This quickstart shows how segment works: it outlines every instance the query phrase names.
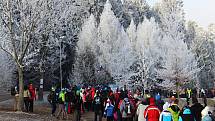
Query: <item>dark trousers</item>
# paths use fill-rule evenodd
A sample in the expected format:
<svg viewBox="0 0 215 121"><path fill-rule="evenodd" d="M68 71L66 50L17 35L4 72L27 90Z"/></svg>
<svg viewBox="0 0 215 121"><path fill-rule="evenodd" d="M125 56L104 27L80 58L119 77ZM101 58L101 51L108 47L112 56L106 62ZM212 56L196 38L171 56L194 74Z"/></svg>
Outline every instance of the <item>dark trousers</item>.
<svg viewBox="0 0 215 121"><path fill-rule="evenodd" d="M55 114L57 106L56 107L56 103L51 103L52 109L52 114Z"/></svg>
<svg viewBox="0 0 215 121"><path fill-rule="evenodd" d="M90 111L88 110L88 106L87 102L82 103L84 104L84 111Z"/></svg>
<svg viewBox="0 0 215 121"><path fill-rule="evenodd" d="M107 121L113 121L113 116L107 116Z"/></svg>
<svg viewBox="0 0 215 121"><path fill-rule="evenodd" d="M24 102L26 111L28 112L29 110L29 98L28 97L24 97Z"/></svg>
<svg viewBox="0 0 215 121"><path fill-rule="evenodd" d="M102 121L102 111L95 111L95 114L94 121L97 121L97 117L99 116L99 121Z"/></svg>
<svg viewBox="0 0 215 121"><path fill-rule="evenodd" d="M29 102L29 111L32 112L33 112L33 108L34 100L30 99Z"/></svg>
<svg viewBox="0 0 215 121"><path fill-rule="evenodd" d="M81 110L75 110L75 121L80 121L81 117Z"/></svg>

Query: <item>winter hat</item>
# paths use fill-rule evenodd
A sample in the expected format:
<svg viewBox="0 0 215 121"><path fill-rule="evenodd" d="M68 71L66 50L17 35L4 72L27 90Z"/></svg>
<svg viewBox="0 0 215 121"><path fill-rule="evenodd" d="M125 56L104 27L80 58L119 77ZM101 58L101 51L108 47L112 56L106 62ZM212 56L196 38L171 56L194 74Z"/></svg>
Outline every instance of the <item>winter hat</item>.
<svg viewBox="0 0 215 121"><path fill-rule="evenodd" d="M169 103L167 101L163 106L163 110L167 110L169 107Z"/></svg>

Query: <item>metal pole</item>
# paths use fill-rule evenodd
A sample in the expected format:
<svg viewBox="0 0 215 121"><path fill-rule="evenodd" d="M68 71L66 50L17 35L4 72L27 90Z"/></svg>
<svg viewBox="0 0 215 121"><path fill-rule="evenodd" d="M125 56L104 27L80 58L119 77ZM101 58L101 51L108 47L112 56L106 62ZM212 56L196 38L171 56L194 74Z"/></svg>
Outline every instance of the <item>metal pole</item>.
<svg viewBox="0 0 215 121"><path fill-rule="evenodd" d="M62 79L62 61L61 63L62 59L62 55L61 50L62 52L61 48L62 49L61 45L62 39L60 39L60 78L61 86L61 90L63 88Z"/></svg>

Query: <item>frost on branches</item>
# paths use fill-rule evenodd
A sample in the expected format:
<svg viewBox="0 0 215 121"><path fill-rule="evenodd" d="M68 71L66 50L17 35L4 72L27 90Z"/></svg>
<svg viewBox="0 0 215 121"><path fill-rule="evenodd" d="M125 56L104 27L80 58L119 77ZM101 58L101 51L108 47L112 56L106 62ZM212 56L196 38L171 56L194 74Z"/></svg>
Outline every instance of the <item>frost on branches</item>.
<svg viewBox="0 0 215 121"><path fill-rule="evenodd" d="M128 37L124 30L124 29L121 25L111 9L111 5L108 0L105 5L103 13L102 12L100 23L98 28L99 44L98 42L99 52L101 53L98 57L99 62L102 66L108 70L115 79L119 79L124 78L124 80L128 79L129 71L129 67L132 65L133 61L132 50L129 38Z"/></svg>
<svg viewBox="0 0 215 121"><path fill-rule="evenodd" d="M82 27L82 29L79 36L79 40L77 44L77 54L74 73L75 73L74 75L75 79L73 79L77 82L79 81L84 82L88 82L95 79L94 75L95 73L96 56L95 55L96 51L96 47L97 33L96 22L95 18L93 14L91 14L91 15L84 23Z"/></svg>
<svg viewBox="0 0 215 121"><path fill-rule="evenodd" d="M189 50L187 45L185 42L185 36L184 19L182 7L182 1L178 0L163 0L159 7L161 22L161 27L164 33L163 41L162 46L163 50L163 54L162 58L164 62L163 65L163 69L158 70L158 77L165 80L170 80L177 88L190 81L195 80L196 82L196 75L199 70L200 72L200 68L198 66L196 57L194 55L191 50Z"/></svg>

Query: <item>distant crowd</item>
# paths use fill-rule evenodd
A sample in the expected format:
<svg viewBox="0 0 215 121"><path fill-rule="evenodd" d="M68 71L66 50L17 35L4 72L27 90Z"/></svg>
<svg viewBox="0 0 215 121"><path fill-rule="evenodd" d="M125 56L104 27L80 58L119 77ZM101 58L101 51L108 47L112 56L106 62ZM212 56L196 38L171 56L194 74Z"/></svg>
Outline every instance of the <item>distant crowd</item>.
<svg viewBox="0 0 215 121"><path fill-rule="evenodd" d="M82 114L86 112L93 111L94 113L94 121L102 121L103 116L109 121L214 121L213 111L207 110L207 104L206 95L202 94L204 105L200 104L195 96L192 95L190 89L186 89L186 101L188 102L181 107L177 104L179 104L179 99L177 99L175 94L170 95L169 98L162 99L162 94L159 93L151 94L147 91L143 92L137 89L133 92L129 90L125 86L122 88L114 90L107 86L96 85L98 86L81 86L83 87L74 86L63 88L53 86L51 91L47 98L51 105L52 109L51 115L59 119L67 119L69 114L75 114L75 121L80 121ZM60 111L56 112L57 104Z"/></svg>

